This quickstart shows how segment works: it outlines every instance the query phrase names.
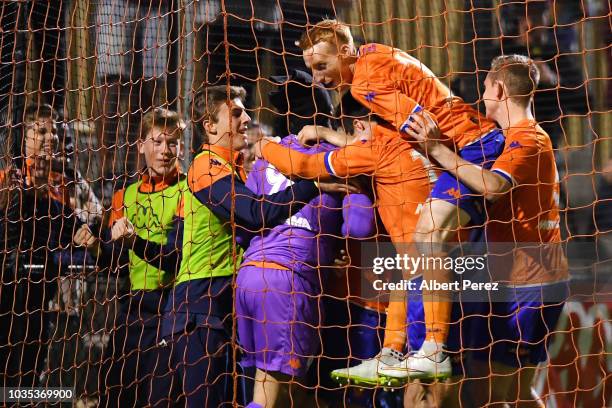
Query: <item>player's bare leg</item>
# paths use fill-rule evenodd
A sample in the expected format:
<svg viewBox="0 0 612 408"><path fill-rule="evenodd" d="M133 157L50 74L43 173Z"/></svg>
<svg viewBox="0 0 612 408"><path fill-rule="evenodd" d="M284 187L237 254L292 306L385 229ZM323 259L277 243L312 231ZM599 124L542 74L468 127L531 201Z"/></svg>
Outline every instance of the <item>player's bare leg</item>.
<svg viewBox="0 0 612 408"><path fill-rule="evenodd" d="M443 379L451 376L451 369L450 360L444 350L448 334L452 301L452 293L448 291L423 290L423 300L427 335L422 347L413 355L401 362L391 367L381 367L378 374L384 377L401 378L432 378ZM427 202L422 209L415 236L415 242L419 243L422 254L431 259L447 256L442 245L455 237L459 228L469 222L470 218L468 214L458 207L443 200L434 199ZM440 283L448 283L452 281L452 272L447 271L435 262L428 263L422 270L424 281L436 281Z"/></svg>
<svg viewBox="0 0 612 408"><path fill-rule="evenodd" d="M256 372L253 396L253 402L264 408L270 407L274 407L280 400L285 399L282 394L286 394L287 382L291 381L291 377L278 373L271 374L257 368Z"/></svg>

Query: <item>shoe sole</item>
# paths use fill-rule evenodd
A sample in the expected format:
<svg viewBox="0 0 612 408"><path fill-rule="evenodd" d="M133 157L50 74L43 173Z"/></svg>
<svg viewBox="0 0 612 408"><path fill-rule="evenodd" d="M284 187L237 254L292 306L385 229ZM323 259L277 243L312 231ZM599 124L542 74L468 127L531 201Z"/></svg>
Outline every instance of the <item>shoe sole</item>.
<svg viewBox="0 0 612 408"><path fill-rule="evenodd" d="M386 379L383 381L388 381L389 379L393 379L397 381L403 381L404 384L411 380L417 380L415 379L422 380L445 380L451 377L451 373L441 373L435 374L423 372L419 372L411 371L408 376L404 377L395 377L388 374L379 374L379 378Z"/></svg>
<svg viewBox="0 0 612 408"><path fill-rule="evenodd" d="M369 379L364 377L354 376L347 376L335 373L331 373L330 375L332 379L342 385L348 384L358 386L358 387L369 388L383 387L387 388L399 388L405 385L406 381L402 381L402 379L391 377L379 377L375 380Z"/></svg>

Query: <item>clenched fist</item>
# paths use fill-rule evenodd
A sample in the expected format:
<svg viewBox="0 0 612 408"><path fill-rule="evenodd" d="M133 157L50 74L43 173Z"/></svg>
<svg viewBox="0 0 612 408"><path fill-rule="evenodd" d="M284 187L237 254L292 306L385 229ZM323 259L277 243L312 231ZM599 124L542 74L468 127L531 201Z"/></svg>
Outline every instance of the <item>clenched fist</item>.
<svg viewBox="0 0 612 408"><path fill-rule="evenodd" d="M135 233L135 229L133 225L125 216L115 221L111 229L111 239L114 241L122 239L126 240L130 240L134 238Z"/></svg>

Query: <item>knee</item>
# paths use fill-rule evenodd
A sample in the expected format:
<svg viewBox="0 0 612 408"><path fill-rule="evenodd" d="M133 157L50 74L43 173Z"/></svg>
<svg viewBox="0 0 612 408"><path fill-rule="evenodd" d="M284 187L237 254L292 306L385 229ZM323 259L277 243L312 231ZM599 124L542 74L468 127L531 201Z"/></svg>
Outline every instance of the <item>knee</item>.
<svg viewBox="0 0 612 408"><path fill-rule="evenodd" d="M425 211L420 216L416 226L414 240L417 244L440 244L445 242L445 230L444 230L435 224L433 215Z"/></svg>

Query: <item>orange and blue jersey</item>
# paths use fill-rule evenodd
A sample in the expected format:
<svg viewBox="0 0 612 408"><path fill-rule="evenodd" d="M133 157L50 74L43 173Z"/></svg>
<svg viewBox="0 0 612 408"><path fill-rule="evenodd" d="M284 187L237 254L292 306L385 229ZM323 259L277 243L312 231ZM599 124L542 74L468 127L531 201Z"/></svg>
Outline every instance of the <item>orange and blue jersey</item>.
<svg viewBox="0 0 612 408"><path fill-rule="evenodd" d="M396 131L376 124L373 128L373 136L371 141L362 140L334 151L310 155L299 152L275 143L268 143L263 150L264 159L272 163L282 174L322 180L329 180L335 177L373 176L374 201L382 222L394 243L403 243L412 242L421 207L429 195L431 185L436 179L436 174L427 160L407 143L396 136Z"/></svg>
<svg viewBox="0 0 612 408"><path fill-rule="evenodd" d="M506 142L504 150L492 167L492 171L501 175L512 184L511 190L493 204L488 211L489 217L486 228L487 242L510 244L519 248L511 269L504 278L515 285L528 285L548 283L566 280L568 276L567 264L561 250L560 218L559 207L559 178L555 162L553 147L549 135L533 120L524 120L505 130ZM528 250L535 245L540 248L535 252Z"/></svg>
<svg viewBox="0 0 612 408"><path fill-rule="evenodd" d="M453 95L450 89L427 67L420 61L401 50L381 44L371 43L359 47L358 58L354 67L354 74L351 86L351 95L374 113L388 122L406 138L406 134L401 133L405 129L412 114L424 109L434 115L443 135L448 138L448 144L456 146L456 151L473 142L488 132L495 128L495 124L460 98Z"/></svg>
<svg viewBox="0 0 612 408"><path fill-rule="evenodd" d="M506 141L504 150L492 167L492 171L502 176L512 184L511 190L500 197L488 209L488 218L485 231L486 235L489 271L493 279L500 282L500 289L495 295L494 302L483 304L479 315L489 316L478 331L475 357L488 361L492 358L496 362L515 367L537 364L547 359L547 345L554 331L568 293L567 279L568 275L567 261L562 248L559 224L559 182L551 139L534 120L524 120L505 130Z"/></svg>
<svg viewBox="0 0 612 408"><path fill-rule="evenodd" d="M444 143L466 160L478 165L488 168L500 153L504 142L503 134L494 123L460 98L453 95L451 91L433 72L417 59L398 49L380 44L371 43L360 47L355 65L351 91L352 96L371 111L392 125L403 138L409 139L404 132L415 113L424 109L433 115L444 138ZM482 198L477 197L469 188L448 172L442 172L431 193L431 199L441 199L461 208L469 215L473 225L482 225L484 218Z"/></svg>

